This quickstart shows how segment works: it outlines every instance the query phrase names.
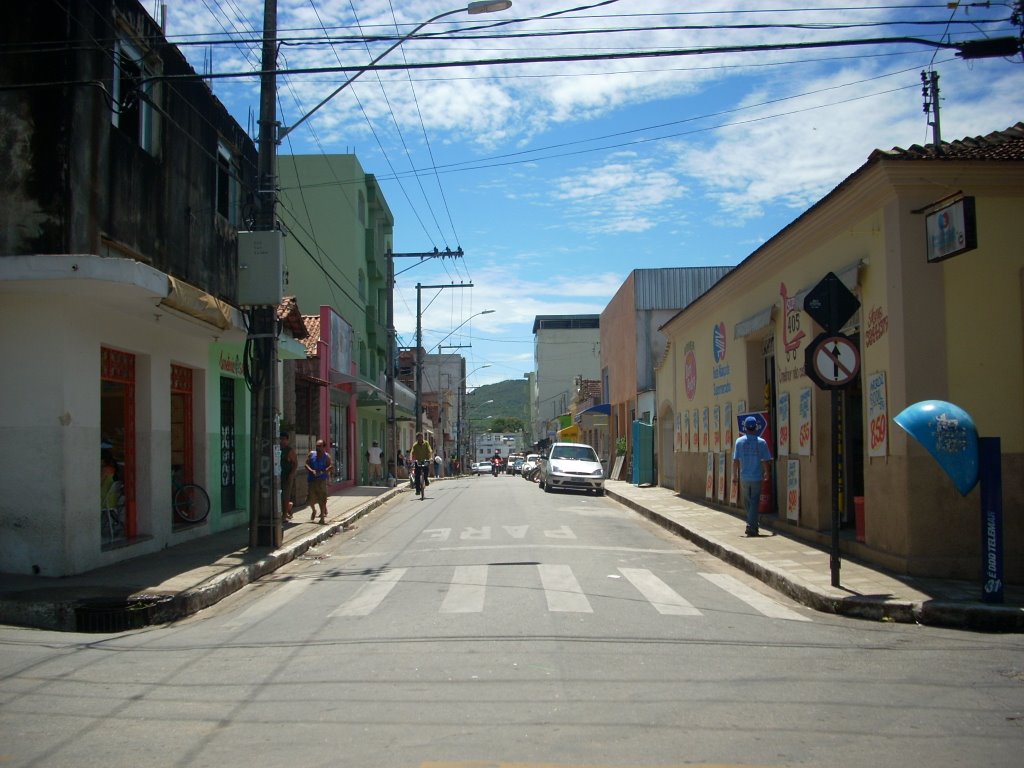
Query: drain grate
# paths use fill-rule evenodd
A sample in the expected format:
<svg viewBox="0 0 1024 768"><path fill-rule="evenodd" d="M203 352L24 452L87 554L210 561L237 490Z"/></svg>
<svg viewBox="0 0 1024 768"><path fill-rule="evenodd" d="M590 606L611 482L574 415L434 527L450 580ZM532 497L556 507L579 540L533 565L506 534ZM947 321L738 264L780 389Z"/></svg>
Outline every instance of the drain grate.
<svg viewBox="0 0 1024 768"><path fill-rule="evenodd" d="M140 596L123 600L113 600L91 601L80 604L75 608L76 631L86 633L113 633L142 628L151 624L157 608L172 599L167 596Z"/></svg>

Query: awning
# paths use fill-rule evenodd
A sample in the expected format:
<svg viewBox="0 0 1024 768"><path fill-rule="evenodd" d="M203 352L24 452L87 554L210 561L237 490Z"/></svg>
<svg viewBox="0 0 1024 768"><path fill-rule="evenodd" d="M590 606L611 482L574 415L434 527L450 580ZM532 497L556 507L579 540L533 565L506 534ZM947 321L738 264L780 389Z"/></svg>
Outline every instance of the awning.
<svg viewBox="0 0 1024 768"><path fill-rule="evenodd" d="M176 278L168 276L169 288L169 293L160 303L177 310L220 329L225 330L233 326L232 307L224 302L194 286Z"/></svg>
<svg viewBox="0 0 1024 768"><path fill-rule="evenodd" d="M280 360L291 359L306 359L306 351L305 347L302 343L287 335L282 335L278 337L278 356Z"/></svg>
<svg viewBox="0 0 1024 768"><path fill-rule="evenodd" d="M581 430L577 425L573 424L560 430L556 433L558 441L569 442L578 440L580 438Z"/></svg>
<svg viewBox="0 0 1024 768"><path fill-rule="evenodd" d="M734 329L734 339L740 339L757 332L767 327L771 322L775 305L773 304L761 310L754 315L747 318L737 323Z"/></svg>
<svg viewBox="0 0 1024 768"><path fill-rule="evenodd" d="M588 417L588 423L593 426L607 426L607 418L610 414L610 403L603 403L591 407L577 413L574 420L577 424L581 423L584 417Z"/></svg>

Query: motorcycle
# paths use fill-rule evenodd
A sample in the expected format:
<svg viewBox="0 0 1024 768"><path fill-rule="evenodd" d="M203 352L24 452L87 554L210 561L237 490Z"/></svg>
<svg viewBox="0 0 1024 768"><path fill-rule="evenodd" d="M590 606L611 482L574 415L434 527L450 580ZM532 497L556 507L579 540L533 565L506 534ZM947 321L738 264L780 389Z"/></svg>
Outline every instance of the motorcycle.
<svg viewBox="0 0 1024 768"><path fill-rule="evenodd" d="M492 460L492 476L497 477L501 466L500 460Z"/></svg>

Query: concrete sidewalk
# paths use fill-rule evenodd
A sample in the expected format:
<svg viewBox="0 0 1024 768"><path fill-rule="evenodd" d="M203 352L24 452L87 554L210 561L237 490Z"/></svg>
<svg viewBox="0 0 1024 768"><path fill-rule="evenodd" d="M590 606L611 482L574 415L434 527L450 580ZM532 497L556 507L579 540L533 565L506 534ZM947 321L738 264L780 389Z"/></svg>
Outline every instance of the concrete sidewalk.
<svg viewBox="0 0 1024 768"><path fill-rule="evenodd" d="M0 574L0 623L69 631L120 631L177 619L197 612L293 560L409 487L402 481L397 488L355 486L328 498L328 524L309 523L309 507L297 509L294 521L285 524L283 545L278 549L249 551L247 527L226 531L73 577L53 578ZM622 481L606 482L608 496L815 610L863 618L996 631L1024 632L1024 587L1007 588L1005 605L987 605L980 600L980 581L972 583L899 577L845 558L841 560L840 587L832 587L828 550L772 531L770 518L763 523L761 537L743 538L744 524L739 514L705 506L658 487L638 487Z"/></svg>
<svg viewBox="0 0 1024 768"><path fill-rule="evenodd" d="M311 522L309 506L297 507L292 521L284 524L282 546L276 550L260 549L249 551L247 525L183 543L150 555L145 555L71 577L51 578L0 573L0 623L66 631L121 631L170 621L198 612L252 582L272 572L339 532L405 489L404 482L396 488L359 486L329 496L327 525Z"/></svg>
<svg viewBox="0 0 1024 768"><path fill-rule="evenodd" d="M875 566L864 565L842 554L840 558L839 587L832 587L829 549L772 530L772 518L762 518L760 537L744 537L745 524L742 510L725 511L688 500L663 487L637 486L622 481L606 481L607 495L803 604L820 611L860 618L994 631L1024 632L1024 586L1005 587L1003 605L985 604L981 599L981 577L975 582L916 578L888 573Z"/></svg>

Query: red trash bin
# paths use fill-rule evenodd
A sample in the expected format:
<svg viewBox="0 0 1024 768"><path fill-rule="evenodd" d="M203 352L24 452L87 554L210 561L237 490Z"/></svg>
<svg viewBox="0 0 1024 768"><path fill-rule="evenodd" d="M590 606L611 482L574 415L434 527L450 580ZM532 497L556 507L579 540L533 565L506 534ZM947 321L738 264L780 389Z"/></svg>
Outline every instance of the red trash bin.
<svg viewBox="0 0 1024 768"><path fill-rule="evenodd" d="M771 506L772 485L770 477L763 479L760 490L758 510L759 514L767 514L771 512L772 504Z"/></svg>

